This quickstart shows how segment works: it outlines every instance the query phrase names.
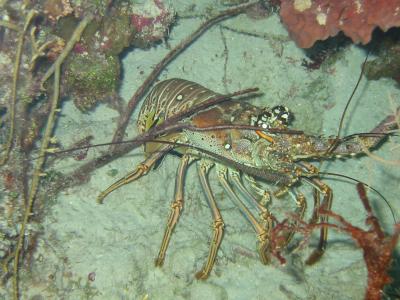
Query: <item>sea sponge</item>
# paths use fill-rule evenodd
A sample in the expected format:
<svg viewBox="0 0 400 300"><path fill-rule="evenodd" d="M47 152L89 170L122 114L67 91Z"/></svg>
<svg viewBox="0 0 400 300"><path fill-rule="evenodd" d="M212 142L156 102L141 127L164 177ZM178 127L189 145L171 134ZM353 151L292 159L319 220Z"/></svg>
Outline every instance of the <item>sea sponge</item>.
<svg viewBox="0 0 400 300"><path fill-rule="evenodd" d="M353 42L367 44L371 39L372 31L377 27L385 31L392 27L400 26L400 0L294 0L281 0L281 8L280 13L282 21L288 29L290 35L300 48L309 48L318 40L323 40L336 35L341 31L347 36L351 38Z"/></svg>

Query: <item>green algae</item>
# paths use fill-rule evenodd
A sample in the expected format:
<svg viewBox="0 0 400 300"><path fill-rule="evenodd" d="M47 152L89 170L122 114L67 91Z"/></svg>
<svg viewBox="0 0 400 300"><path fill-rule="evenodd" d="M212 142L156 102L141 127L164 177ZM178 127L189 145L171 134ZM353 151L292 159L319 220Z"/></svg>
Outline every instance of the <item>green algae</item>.
<svg viewBox="0 0 400 300"><path fill-rule="evenodd" d="M107 56L99 54L73 54L71 58L66 70L66 82L73 95L75 106L82 111L86 111L93 108L97 103L105 98L105 96L112 94L117 88L120 75L120 63L118 58L114 56Z"/></svg>

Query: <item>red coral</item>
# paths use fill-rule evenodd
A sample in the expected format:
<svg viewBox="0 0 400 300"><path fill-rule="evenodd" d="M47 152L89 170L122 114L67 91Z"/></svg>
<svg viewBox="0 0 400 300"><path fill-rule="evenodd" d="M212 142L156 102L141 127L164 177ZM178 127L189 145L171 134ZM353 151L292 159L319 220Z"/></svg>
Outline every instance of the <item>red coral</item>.
<svg viewBox="0 0 400 300"><path fill-rule="evenodd" d="M287 233L289 229L305 235L301 244L302 245L308 242L313 231L318 228L325 227L334 229L343 232L352 237L356 244L363 252L363 256L368 272L368 278L367 287L364 300L382 300L383 291L384 286L393 281L388 272L393 260L393 254L400 236L400 223L395 223L392 235L385 234L377 217L373 214L369 199L368 199L364 185L358 182L357 187L358 194L361 201L367 214L365 222L369 229L363 229L353 225L340 215L322 207L319 211L321 215L329 216L334 222L307 223L300 219L295 215L290 217L299 225L285 225L286 221L278 224L280 228L274 229L273 235L271 235L271 248L276 251L271 253L276 256L279 255L279 244L280 230L285 229Z"/></svg>
<svg viewBox="0 0 400 300"><path fill-rule="evenodd" d="M132 14L131 18L131 22L134 26L137 32L141 32L143 31L145 27L151 26L157 21L156 18L146 17L144 17L138 14Z"/></svg>
<svg viewBox="0 0 400 300"><path fill-rule="evenodd" d="M384 32L392 27L400 26L400 0L298 0L282 0L280 13L282 21L286 26L290 35L295 41L299 47L305 48L309 48L318 40L324 40L331 36L335 36L339 31L343 31L345 35L351 38L353 42L366 44L370 41L372 32L376 27L380 27Z"/></svg>
<svg viewBox="0 0 400 300"><path fill-rule="evenodd" d="M367 213L366 224L371 227L368 231L352 225L341 216L331 211L326 211L322 210L321 213L329 216L337 221L339 225L333 224L324 224L345 232L350 235L357 244L362 250L368 273L368 284L365 296L365 300L380 300L382 295L382 290L385 285L391 283L392 279L387 272L392 263L392 254L400 237L400 223L395 224L393 235L385 235L377 218L373 213L363 184L358 183L357 188L359 196Z"/></svg>
<svg viewBox="0 0 400 300"><path fill-rule="evenodd" d="M77 43L76 43L73 49L74 52L78 54L82 54L86 52L87 54L87 47L83 44L79 42Z"/></svg>

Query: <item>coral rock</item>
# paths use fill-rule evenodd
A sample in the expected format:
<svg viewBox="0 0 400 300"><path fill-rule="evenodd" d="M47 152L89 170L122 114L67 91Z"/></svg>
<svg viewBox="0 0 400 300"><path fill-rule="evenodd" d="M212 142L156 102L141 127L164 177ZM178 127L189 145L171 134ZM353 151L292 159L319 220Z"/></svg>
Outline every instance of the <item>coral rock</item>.
<svg viewBox="0 0 400 300"><path fill-rule="evenodd" d="M135 32L135 28L131 25L129 15L118 14L108 17L104 17L102 27L99 36L100 40L100 49L107 55L112 55L116 56L120 54L123 50L131 45L133 41Z"/></svg>
<svg viewBox="0 0 400 300"><path fill-rule="evenodd" d="M67 89L73 97L75 106L80 110L84 112L94 108L98 102L102 101L116 91L118 85L120 73L120 63L118 58L113 56L108 56L97 53L90 52L81 54L74 53L68 60L65 66L65 81Z"/></svg>
<svg viewBox="0 0 400 300"><path fill-rule="evenodd" d="M372 31L377 27L385 31L392 27L400 26L400 0L337 0L333 1L329 0L282 0L280 13L282 21L286 26L290 35L295 41L299 47L305 48L309 48L318 40L324 40L331 36L335 36L339 31L343 31L345 35L351 38L353 42L367 44L371 39Z"/></svg>
<svg viewBox="0 0 400 300"><path fill-rule="evenodd" d="M135 5L132 10L131 19L131 23L134 27L136 31L136 34L134 43L136 46L145 48L155 42L163 39L167 34L169 28L174 20L174 13L172 9L164 4L162 0L156 0L152 1L146 1L141 5Z"/></svg>
<svg viewBox="0 0 400 300"><path fill-rule="evenodd" d="M53 20L53 22L57 20L61 17L67 16L73 12L73 8L72 8L70 3L69 0L46 0L43 5L43 11L52 22Z"/></svg>
<svg viewBox="0 0 400 300"><path fill-rule="evenodd" d="M365 66L365 75L367 79L372 80L377 80L383 77L388 78L392 78L400 84L400 43L398 42L384 41L379 45L380 49L378 53L378 57L374 59L367 62Z"/></svg>

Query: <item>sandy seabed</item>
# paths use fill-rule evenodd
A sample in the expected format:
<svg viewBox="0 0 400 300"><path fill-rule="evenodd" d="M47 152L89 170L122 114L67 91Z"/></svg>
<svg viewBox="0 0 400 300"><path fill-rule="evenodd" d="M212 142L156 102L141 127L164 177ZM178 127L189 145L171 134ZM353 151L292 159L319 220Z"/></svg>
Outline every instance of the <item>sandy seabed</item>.
<svg viewBox="0 0 400 300"><path fill-rule="evenodd" d="M251 227L220 187L212 171L210 179L226 225L226 230L216 264L208 281L198 281L193 276L205 262L212 233L212 219L196 173L196 168L193 164L186 179L185 209L170 243L164 267L154 268L154 260L158 252L173 196L175 175L179 159L175 156L167 156L160 167L138 181L118 189L106 198L104 205L96 204L96 196L112 183L130 171L144 158L142 148L96 171L89 183L61 193L43 223L44 232L35 255L36 260L30 274L21 274L23 299L275 299L363 299L367 275L361 252L346 235L331 231L327 252L319 263L311 267L304 266L304 260L316 244L316 237L306 248L285 254L289 262L283 267L275 259L271 265L263 266L256 254L256 236ZM332 135L336 134L340 116L357 80L366 53L362 47L353 45L341 50L336 60L322 68L311 72L301 65L306 56L290 39L278 16L274 14L262 20L254 20L243 14L212 27L164 70L159 80L177 77L197 82L216 92L225 93L256 86L264 93L252 102L260 106L287 105L295 115L293 127L317 134ZM400 93L392 80L367 81L363 79L348 112L343 134L369 131L400 105ZM383 193L397 213L400 209L399 194L400 171L394 166L382 164L367 157L331 161L323 165L323 170L347 175L364 181ZM72 101L67 101L62 108L63 114L57 126L56 136L62 136L65 144L94 133L97 143L109 141L116 124L117 112L104 105L89 114L82 114L73 106ZM163 43L146 51L135 49L123 58L124 80L119 92L127 102L153 66L169 51ZM326 178L334 193L333 210L356 225L363 226L365 215L353 184ZM188 9L193 1L170 1L179 15L188 17L179 19L171 31L168 41L173 47L200 25L201 19L188 16ZM393 222L388 206L376 195L370 194L374 210L386 229L390 232ZM386 158L393 158L395 144L388 142L374 153ZM69 158L57 164L60 171L72 170L79 162ZM205 0L196 6L195 14L202 14L214 1ZM135 123L137 110L129 128L130 138L137 134ZM310 210L313 205L309 187L304 187ZM97 156L102 150L92 149L88 156Z"/></svg>

